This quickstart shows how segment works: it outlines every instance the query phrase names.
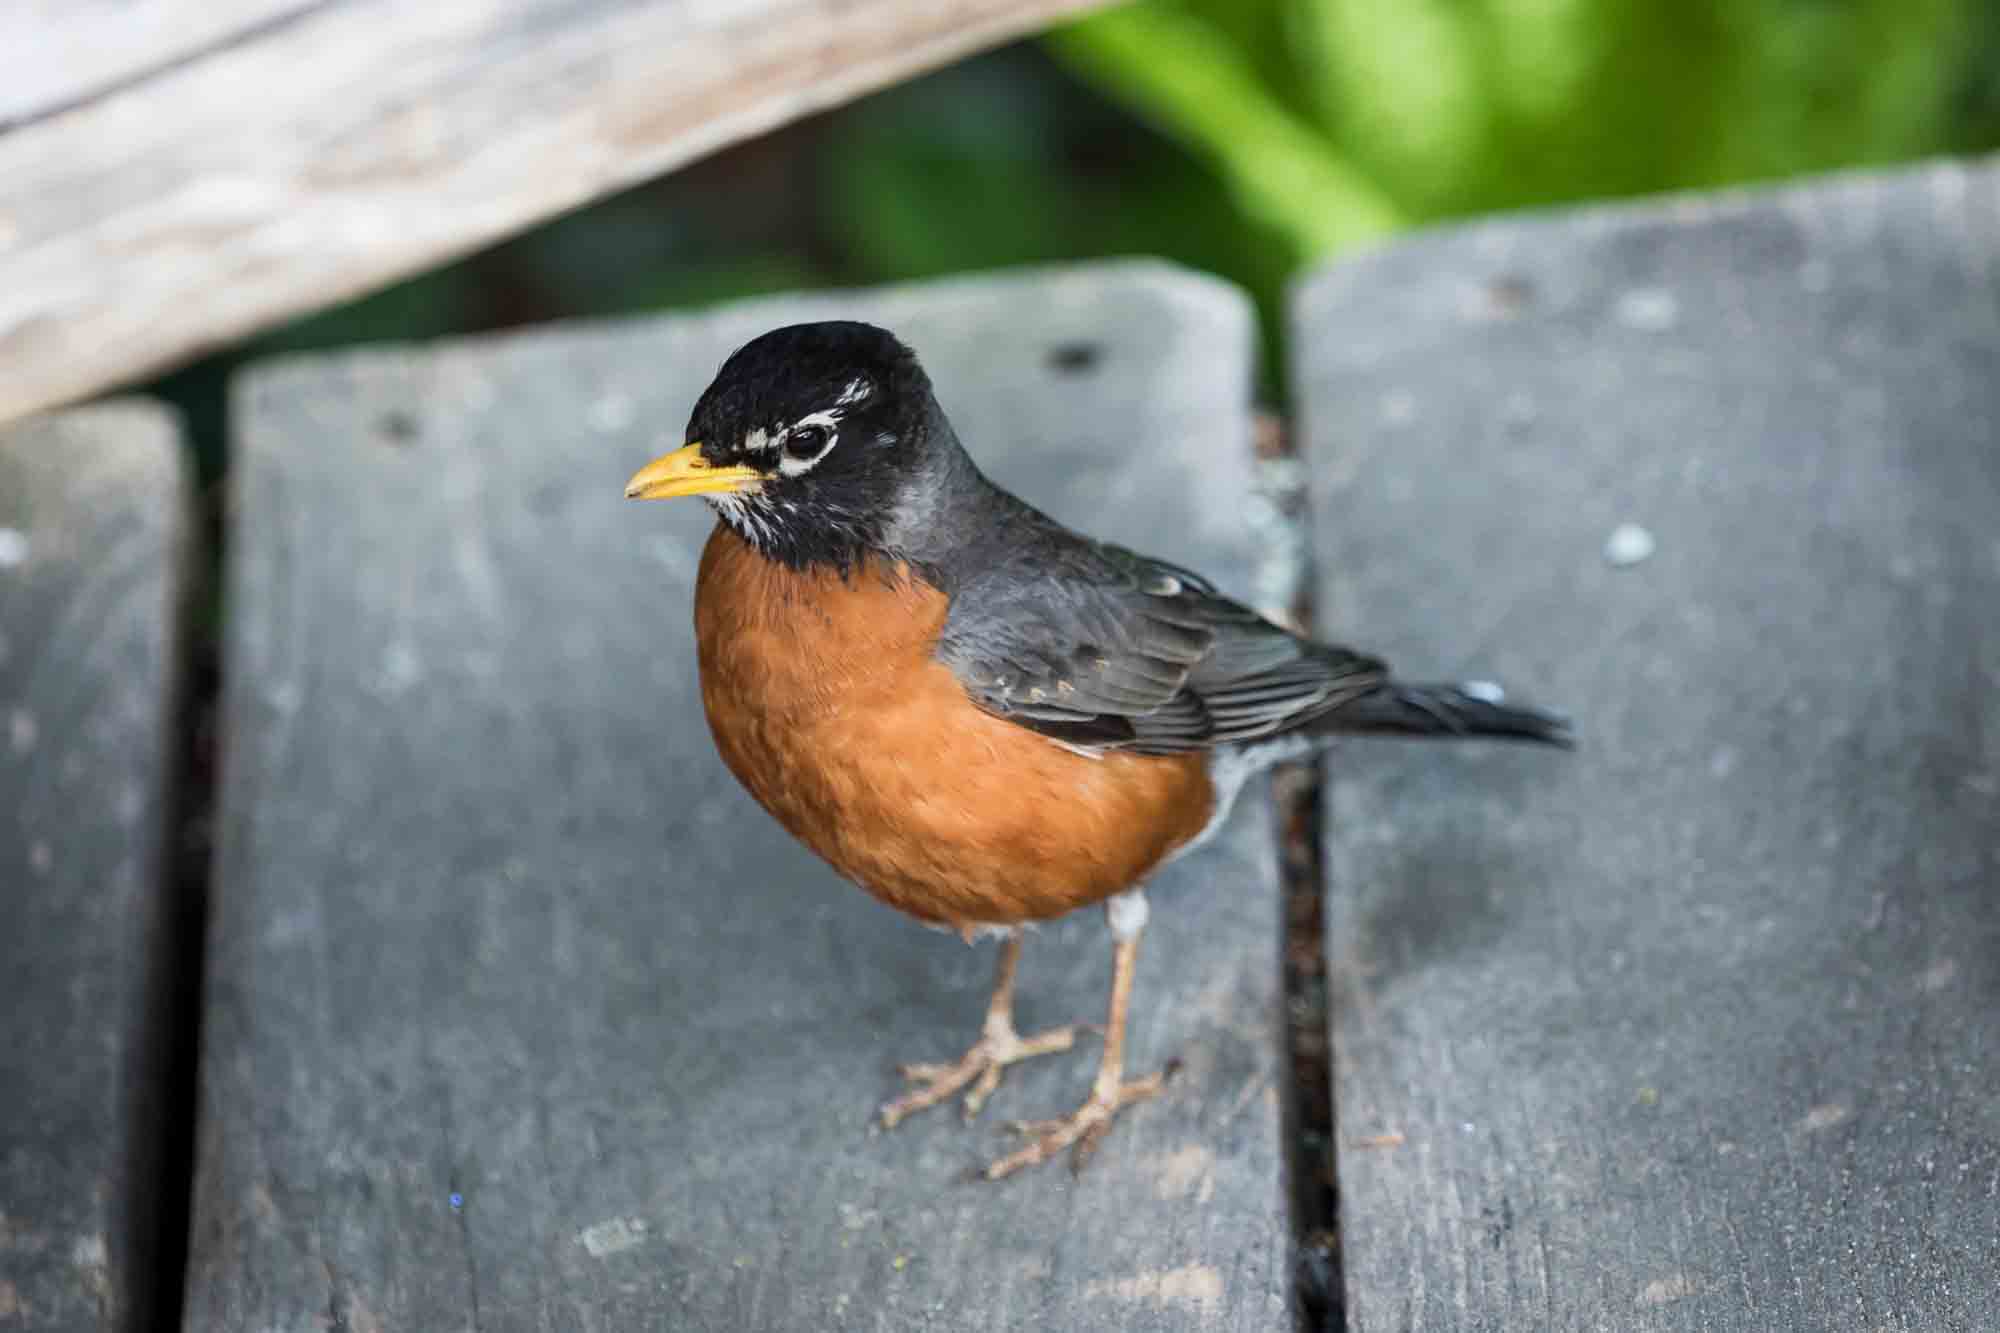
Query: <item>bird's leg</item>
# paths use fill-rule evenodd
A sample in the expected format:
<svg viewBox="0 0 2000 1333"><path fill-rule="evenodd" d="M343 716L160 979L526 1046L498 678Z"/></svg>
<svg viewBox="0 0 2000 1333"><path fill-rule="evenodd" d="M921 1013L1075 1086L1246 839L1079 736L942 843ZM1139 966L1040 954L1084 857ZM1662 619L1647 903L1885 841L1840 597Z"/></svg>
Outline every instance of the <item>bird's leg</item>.
<svg viewBox="0 0 2000 1333"><path fill-rule="evenodd" d="M970 1122L998 1086L1005 1066L1038 1055L1068 1050L1074 1042L1079 1025L1064 1026L1024 1038L1017 1034L1012 1018L1014 981L1022 944L1019 928L1010 931L1002 944L993 992L979 1039L959 1061L949 1064L918 1063L902 1066L902 1075L917 1086L879 1109L881 1126L891 1129L905 1117L948 1099L970 1083L964 1099L964 1118Z"/></svg>
<svg viewBox="0 0 2000 1333"><path fill-rule="evenodd" d="M1149 911L1139 889L1111 898L1106 909L1114 937L1114 966L1109 1014L1099 1069L1090 1098L1070 1116L1052 1120L1015 1123L1011 1128L1034 1139L1028 1145L986 1167L984 1176L994 1181L1021 1169L1046 1162L1074 1144L1073 1170L1080 1171L1120 1109L1158 1094L1175 1066L1128 1083L1123 1077L1123 1043L1140 937Z"/></svg>

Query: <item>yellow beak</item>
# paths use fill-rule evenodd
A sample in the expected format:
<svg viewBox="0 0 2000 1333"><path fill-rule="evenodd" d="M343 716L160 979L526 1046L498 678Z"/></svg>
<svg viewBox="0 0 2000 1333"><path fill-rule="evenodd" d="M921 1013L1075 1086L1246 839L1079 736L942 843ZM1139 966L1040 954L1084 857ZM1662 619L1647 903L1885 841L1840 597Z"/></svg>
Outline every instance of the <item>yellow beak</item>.
<svg viewBox="0 0 2000 1333"><path fill-rule="evenodd" d="M625 490L626 498L659 499L720 492L740 492L756 489L763 479L756 469L740 465L714 466L702 457L699 443L692 443L650 462L630 479Z"/></svg>

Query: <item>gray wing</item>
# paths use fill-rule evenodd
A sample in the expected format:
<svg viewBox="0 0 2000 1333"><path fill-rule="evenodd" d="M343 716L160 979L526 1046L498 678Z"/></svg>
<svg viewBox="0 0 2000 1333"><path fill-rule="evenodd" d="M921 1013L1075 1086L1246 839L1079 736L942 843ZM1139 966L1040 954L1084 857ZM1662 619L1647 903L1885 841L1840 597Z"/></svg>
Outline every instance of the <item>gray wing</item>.
<svg viewBox="0 0 2000 1333"><path fill-rule="evenodd" d="M1300 639L1225 596L1193 572L1115 546L1080 539L1039 547L1031 570L1011 561L968 579L956 592L936 652L980 707L1070 745L1157 754L1182 752L1268 737L1293 729L1378 687L1388 675L1382 663L1353 651Z"/></svg>

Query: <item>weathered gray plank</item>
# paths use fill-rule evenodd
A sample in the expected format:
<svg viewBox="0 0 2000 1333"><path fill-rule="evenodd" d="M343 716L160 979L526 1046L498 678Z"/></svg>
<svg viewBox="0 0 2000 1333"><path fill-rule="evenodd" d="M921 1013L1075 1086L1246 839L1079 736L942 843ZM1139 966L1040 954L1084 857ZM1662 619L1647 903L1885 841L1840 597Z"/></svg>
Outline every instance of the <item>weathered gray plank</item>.
<svg viewBox="0 0 2000 1333"><path fill-rule="evenodd" d="M1327 824L1342 1239L1352 1328L1990 1329L2000 1321L2000 711L2000 186L1992 169L1938 165L1913 172L1442 232L1320 274L1299 293L1301 396L1316 485L1321 588L1335 627L1368 638L1410 669L1501 677L1575 711L1583 747L1569 759L1494 749L1354 750L1333 767ZM1606 540L1624 522L1656 537L1652 558L1616 568Z"/></svg>
<svg viewBox="0 0 2000 1333"><path fill-rule="evenodd" d="M31 420L0 433L0 916L0 1199L0 1326L47 1330L133 1327L148 1293L160 1153L161 1025L168 923L162 839L175 731L170 717L176 622L190 527L175 422L156 405L128 400Z"/></svg>
<svg viewBox="0 0 2000 1333"><path fill-rule="evenodd" d="M935 1111L881 1136L866 1127L898 1060L956 1054L977 1026L994 954L912 925L836 879L758 811L717 761L699 712L688 609L705 512L620 499L630 469L679 436L688 408L729 348L777 322L838 313L885 321L920 348L971 448L1000 477L1075 521L1207 567L1242 589L1252 566L1243 521L1252 332L1244 301L1212 282L1153 266L1118 266L758 304L709 315L293 362L258 372L242 390L224 795L190 1302L193 1326L404 1328L1271 1328L1283 1326L1287 1244L1278 1119L1277 898L1268 812L1252 800L1224 838L1162 878L1138 984L1133 1068L1188 1062L1166 1098L1120 1123L1080 1182L1053 1168L987 1189L959 1177L1007 1146L998 1121L1070 1107L1088 1090L1092 1051L1017 1072L977 1127ZM1094 912L1035 934L1023 962L1024 1025L1102 1012L1110 944Z"/></svg>
<svg viewBox="0 0 2000 1333"><path fill-rule="evenodd" d="M161 26L163 64L122 63L125 79L105 89L99 61L72 66L72 98L45 88L37 99L74 107L0 132L0 422L83 395L452 258L533 223L772 127L1086 9L1101 0L724 0L671 4L645 0L493 0L475 4L379 4L361 0L319 0L257 24L224 28L210 0L146 0L144 15L169 7L188 22ZM58 70L77 19L68 6L59 15L36 9L4 33L26 49L9 60ZM190 51L185 34L204 29L214 41Z"/></svg>

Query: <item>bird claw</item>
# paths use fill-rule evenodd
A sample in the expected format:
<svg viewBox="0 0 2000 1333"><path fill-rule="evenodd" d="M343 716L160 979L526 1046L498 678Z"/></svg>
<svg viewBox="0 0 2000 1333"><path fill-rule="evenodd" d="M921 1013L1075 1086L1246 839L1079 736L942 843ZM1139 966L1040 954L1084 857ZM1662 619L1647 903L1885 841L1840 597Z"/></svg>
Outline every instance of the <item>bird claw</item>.
<svg viewBox="0 0 2000 1333"><path fill-rule="evenodd" d="M988 1065L975 1084L965 1094L962 1105L963 1120L968 1124L975 1119L988 1099L1000 1084L1004 1066L996 1063Z"/></svg>
<svg viewBox="0 0 2000 1333"><path fill-rule="evenodd" d="M1115 1093L1108 1096L1094 1090L1090 1099L1069 1116L1045 1120L1015 1120L1007 1123L1007 1130L1034 1141L990 1164L983 1173L984 1180L995 1181L1028 1167L1043 1164L1073 1146L1072 1173L1080 1173L1122 1109L1157 1095L1177 1068L1177 1062L1159 1072L1142 1079L1121 1083Z"/></svg>
<svg viewBox="0 0 2000 1333"><path fill-rule="evenodd" d="M894 1128L904 1118L942 1102L965 1089L964 1119L971 1122L999 1086L1006 1066L1026 1059L1071 1049L1081 1025L1070 1025L1023 1038L1010 1030L986 1033L956 1064L918 1062L900 1066L904 1079L919 1085L878 1109L879 1122L884 1129Z"/></svg>

